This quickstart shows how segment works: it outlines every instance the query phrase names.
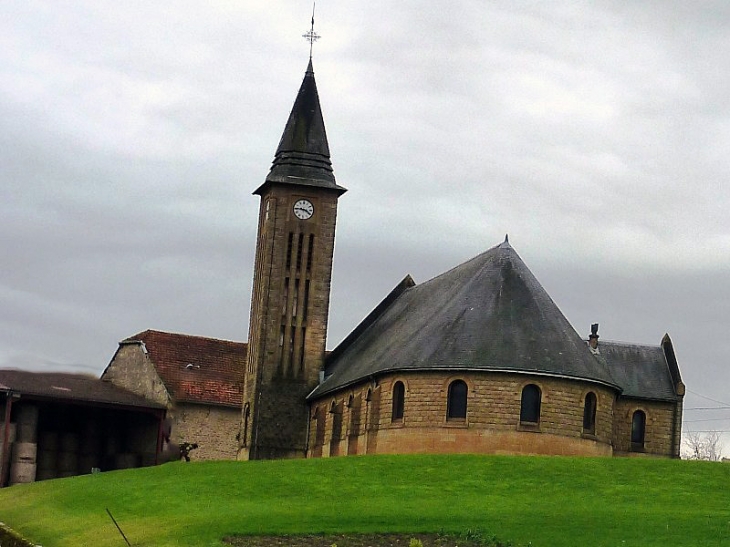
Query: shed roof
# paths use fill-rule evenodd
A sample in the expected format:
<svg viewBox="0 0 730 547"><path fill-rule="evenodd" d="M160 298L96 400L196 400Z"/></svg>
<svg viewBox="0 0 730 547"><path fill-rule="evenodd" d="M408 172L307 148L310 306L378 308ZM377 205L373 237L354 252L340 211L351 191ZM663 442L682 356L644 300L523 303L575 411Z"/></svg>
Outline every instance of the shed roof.
<svg viewBox="0 0 730 547"><path fill-rule="evenodd" d="M151 330L146 330L122 341L121 344L143 344L155 369L171 395L176 401L239 407L242 403L243 379L247 354L247 343Z"/></svg>
<svg viewBox="0 0 730 547"><path fill-rule="evenodd" d="M17 392L22 396L30 396L52 400L73 401L108 405L134 407L150 409L164 409L164 405L158 404L109 382L98 379L92 376L79 374L36 372L8 369L0 369L0 390Z"/></svg>

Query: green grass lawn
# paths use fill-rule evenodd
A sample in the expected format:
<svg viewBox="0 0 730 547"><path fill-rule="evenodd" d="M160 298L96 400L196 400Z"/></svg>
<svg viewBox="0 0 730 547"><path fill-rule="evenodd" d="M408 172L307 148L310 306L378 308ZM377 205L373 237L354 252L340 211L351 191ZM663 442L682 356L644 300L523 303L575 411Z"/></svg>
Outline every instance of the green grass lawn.
<svg viewBox="0 0 730 547"><path fill-rule="evenodd" d="M474 528L501 540L536 547L614 546L619 547L682 546L730 546L730 464L651 459L466 456L379 456L287 461L175 463L152 468L105 473L16 486L0 490L0 520L43 546L125 546L122 539L105 511L108 507L133 545L162 547L176 545L219 546L221 537L232 534L284 534L334 532L462 532Z"/></svg>

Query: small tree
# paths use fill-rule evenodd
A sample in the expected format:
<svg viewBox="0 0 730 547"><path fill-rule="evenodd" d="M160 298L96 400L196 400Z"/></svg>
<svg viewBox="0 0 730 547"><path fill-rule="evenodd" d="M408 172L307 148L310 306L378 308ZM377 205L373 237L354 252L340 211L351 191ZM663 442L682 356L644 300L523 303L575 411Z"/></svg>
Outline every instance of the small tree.
<svg viewBox="0 0 730 547"><path fill-rule="evenodd" d="M714 432L700 433L698 432L688 432L685 434L684 445L685 449L684 454L685 459L712 461L720 461L722 457L722 445L720 442L720 432Z"/></svg>

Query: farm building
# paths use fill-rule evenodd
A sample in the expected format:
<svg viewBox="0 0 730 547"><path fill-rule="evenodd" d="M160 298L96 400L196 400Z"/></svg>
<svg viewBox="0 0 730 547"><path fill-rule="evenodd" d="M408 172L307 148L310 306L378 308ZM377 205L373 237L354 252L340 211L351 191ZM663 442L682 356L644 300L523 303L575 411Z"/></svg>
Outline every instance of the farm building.
<svg viewBox="0 0 730 547"><path fill-rule="evenodd" d="M0 484L5 485L90 473L94 468L103 471L153 465L174 456L176 452L163 454L164 448L188 442L198 444L193 454L196 459L235 459L238 448L237 437L241 412L242 373L246 354L246 344L193 336L148 330L123 340L100 379L84 375L0 370L0 391L4 393L2 436L0 440L0 456L3 472Z"/></svg>
<svg viewBox="0 0 730 547"><path fill-rule="evenodd" d="M1 485L21 483L91 473L93 469L121 469L155 464L160 452L159 433L165 414L164 406L141 396L90 376L74 374L38 373L14 370L0 370L0 391L4 396L2 400L2 436L0 440L0 459L2 463Z"/></svg>
<svg viewBox="0 0 730 547"><path fill-rule="evenodd" d="M194 454L197 459L235 459L238 447L237 437L241 411L242 376L246 355L246 344L203 337L147 330L121 341L115 354L100 378L105 381L133 392L165 408L167 413L167 426L170 430L170 441L174 444L189 442L199 444Z"/></svg>

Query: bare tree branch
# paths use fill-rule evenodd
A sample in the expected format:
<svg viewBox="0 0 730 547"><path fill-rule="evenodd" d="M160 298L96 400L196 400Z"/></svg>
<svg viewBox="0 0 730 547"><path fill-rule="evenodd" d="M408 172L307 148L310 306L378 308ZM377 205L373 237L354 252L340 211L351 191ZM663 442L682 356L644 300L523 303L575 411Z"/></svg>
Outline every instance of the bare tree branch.
<svg viewBox="0 0 730 547"><path fill-rule="evenodd" d="M683 444L684 445L683 456L686 459L710 461L720 461L722 457L722 445L720 442L720 432L701 433L697 432L686 432Z"/></svg>

